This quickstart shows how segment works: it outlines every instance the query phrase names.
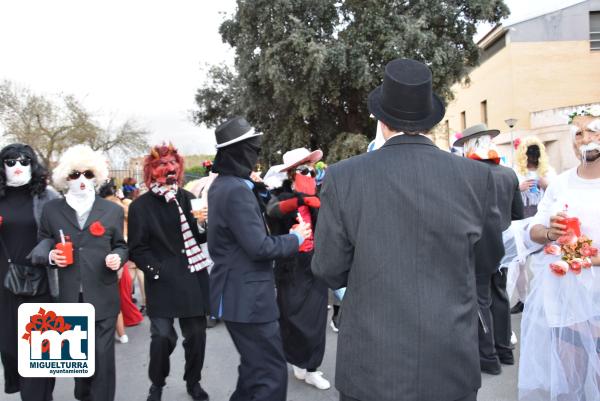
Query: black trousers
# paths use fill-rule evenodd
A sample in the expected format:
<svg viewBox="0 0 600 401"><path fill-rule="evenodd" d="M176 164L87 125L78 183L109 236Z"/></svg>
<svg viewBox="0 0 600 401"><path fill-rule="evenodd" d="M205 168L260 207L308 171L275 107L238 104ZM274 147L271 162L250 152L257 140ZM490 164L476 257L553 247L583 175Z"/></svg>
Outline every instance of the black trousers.
<svg viewBox="0 0 600 401"><path fill-rule="evenodd" d="M510 303L506 289L507 275L506 269L502 269L486 279L481 277L477 277L477 292L480 315L486 327L484 328L482 324L479 325L479 350L481 367L491 369L498 367L500 363L500 359L513 359L513 347L511 343L511 330Z"/></svg>
<svg viewBox="0 0 600 401"><path fill-rule="evenodd" d="M500 361L495 347L494 336L494 323L491 311L492 298L491 293L491 288L492 276L485 276L487 277L477 276L477 292L480 321L478 327L479 348L480 364L482 369L495 369L500 367Z"/></svg>
<svg viewBox="0 0 600 401"><path fill-rule="evenodd" d="M77 400L84 401L113 401L115 397L116 380L115 365L115 336L116 317L95 321L95 372L93 376L88 378L75 378L75 384L74 395Z"/></svg>
<svg viewBox="0 0 600 401"><path fill-rule="evenodd" d="M507 268L503 268L492 276L491 287L491 311L493 322L493 332L495 348L500 359L506 358L513 359L513 352L514 347L511 343L511 333L512 335L510 308L510 301L506 290L507 282Z"/></svg>
<svg viewBox="0 0 600 401"><path fill-rule="evenodd" d="M174 318L151 317L151 337L150 352L149 375L151 382L155 385L161 387L165 385L167 377L170 371L170 356L175 348L178 336L174 328ZM189 384L192 385L201 380L201 373L205 357L206 335L206 329L207 325L205 316L198 316L194 317L179 318L179 323L184 339L183 343L185 359L184 381Z"/></svg>
<svg viewBox="0 0 600 401"><path fill-rule="evenodd" d="M477 401L477 392L474 392L466 396L452 401ZM340 401L360 401L360 400L348 396L341 393L340 394Z"/></svg>
<svg viewBox="0 0 600 401"><path fill-rule="evenodd" d="M1 360L3 365L5 384L5 393L11 393L20 392L22 401L51 401L55 382L55 378L33 378L20 376L18 372L18 361L17 357L8 353L1 353Z"/></svg>
<svg viewBox="0 0 600 401"><path fill-rule="evenodd" d="M277 321L257 324L249 323L240 323L225 321L226 326L240 356L240 364L238 368L239 375L235 392L231 396L230 401L285 401L287 396L287 366L284 354L279 325Z"/></svg>

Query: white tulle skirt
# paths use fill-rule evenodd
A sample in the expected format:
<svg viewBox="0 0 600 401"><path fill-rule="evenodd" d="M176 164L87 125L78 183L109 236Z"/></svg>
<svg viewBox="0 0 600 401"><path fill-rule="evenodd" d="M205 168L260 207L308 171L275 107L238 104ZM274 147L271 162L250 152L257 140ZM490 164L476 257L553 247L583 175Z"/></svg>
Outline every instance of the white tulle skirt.
<svg viewBox="0 0 600 401"><path fill-rule="evenodd" d="M541 253L532 255L532 269L534 277L531 283L531 291L526 301L521 326L521 349L519 367L519 401L600 401L600 268L584 269L578 276L570 272L560 277L551 272L547 265L558 257Z"/></svg>

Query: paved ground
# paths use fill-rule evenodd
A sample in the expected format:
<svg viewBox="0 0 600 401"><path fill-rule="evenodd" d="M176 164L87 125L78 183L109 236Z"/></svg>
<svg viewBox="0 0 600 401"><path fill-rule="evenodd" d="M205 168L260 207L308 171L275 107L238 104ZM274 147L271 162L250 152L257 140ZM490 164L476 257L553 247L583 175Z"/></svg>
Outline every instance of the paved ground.
<svg viewBox="0 0 600 401"><path fill-rule="evenodd" d="M149 322L146 318L143 323L136 327L128 328L127 333L130 339L129 344L116 344L117 378L116 401L144 401L150 384L147 375L149 340ZM203 374L202 385L210 395L212 401L227 401L235 386L239 358L224 326L221 324L208 331L206 359ZM483 375L483 386L478 396L478 401L513 401L517 399L516 382L517 370L516 366L507 366L501 376ZM180 340L176 349L171 358L171 373L163 394L163 401L184 401L191 400L186 393L183 378L183 351ZM338 401L338 392L334 389L320 391L295 379L289 368L288 401ZM322 369L326 378L333 380L335 367L336 335L328 328L327 339L327 348ZM59 401L73 400L73 381L69 379L59 379L54 394L54 400ZM20 400L19 396L0 393L0 401L15 401ZM518 330L521 317L513 317L513 327ZM0 389L4 388L3 375L0 375ZM455 369L462 369L459 364Z"/></svg>

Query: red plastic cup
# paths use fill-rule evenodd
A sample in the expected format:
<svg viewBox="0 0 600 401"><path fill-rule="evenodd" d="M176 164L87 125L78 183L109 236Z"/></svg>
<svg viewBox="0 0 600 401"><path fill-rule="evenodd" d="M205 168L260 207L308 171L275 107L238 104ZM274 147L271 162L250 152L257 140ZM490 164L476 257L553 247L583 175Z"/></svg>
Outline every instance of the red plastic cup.
<svg viewBox="0 0 600 401"><path fill-rule="evenodd" d="M63 244L62 242L57 243L55 247L56 249L61 251L63 252L63 256L66 256L66 264L69 265L73 264L73 246L72 242L68 241Z"/></svg>
<svg viewBox="0 0 600 401"><path fill-rule="evenodd" d="M569 217L561 219L561 224L562 224L566 226L565 231L568 232L573 232L577 237L581 236L580 222L578 218L576 217Z"/></svg>

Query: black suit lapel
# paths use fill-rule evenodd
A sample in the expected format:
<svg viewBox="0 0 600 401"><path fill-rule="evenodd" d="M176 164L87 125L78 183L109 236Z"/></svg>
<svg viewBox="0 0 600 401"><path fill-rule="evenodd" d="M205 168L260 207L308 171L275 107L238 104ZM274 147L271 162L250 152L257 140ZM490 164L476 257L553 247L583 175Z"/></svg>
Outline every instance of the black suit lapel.
<svg viewBox="0 0 600 401"><path fill-rule="evenodd" d="M64 215L69 223L70 223L79 230L80 228L78 222L78 221L75 210L70 207L67 203L65 200L61 209L61 211Z"/></svg>
<svg viewBox="0 0 600 401"><path fill-rule="evenodd" d="M94 222L100 219L106 210L104 208L98 200L98 198L96 198L92 206L92 208L88 217L84 225L83 230L85 230Z"/></svg>

